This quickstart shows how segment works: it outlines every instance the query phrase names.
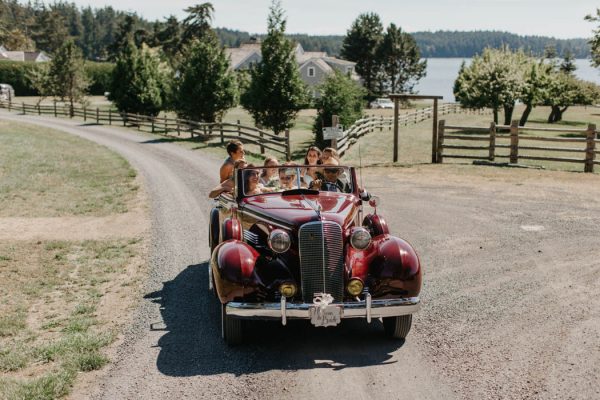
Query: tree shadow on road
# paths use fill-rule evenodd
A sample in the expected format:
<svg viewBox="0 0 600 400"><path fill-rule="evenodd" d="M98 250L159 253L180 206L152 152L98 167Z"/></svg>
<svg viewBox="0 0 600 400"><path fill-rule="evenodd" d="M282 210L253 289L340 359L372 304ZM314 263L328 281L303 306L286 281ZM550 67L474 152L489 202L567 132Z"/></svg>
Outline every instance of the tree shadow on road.
<svg viewBox="0 0 600 400"><path fill-rule="evenodd" d="M386 338L379 320L368 324L362 320L349 320L334 328L315 328L307 321L289 321L285 328L280 322L248 321L244 326L245 343L236 347L228 347L221 338L220 304L208 288L208 263L187 266L174 280L164 283L163 290L145 295L160 305L166 332L159 341L160 352L157 361L158 370L169 376L188 376L230 373L237 375L275 370L291 370L321 368L339 369L393 363L392 354L405 342Z"/></svg>

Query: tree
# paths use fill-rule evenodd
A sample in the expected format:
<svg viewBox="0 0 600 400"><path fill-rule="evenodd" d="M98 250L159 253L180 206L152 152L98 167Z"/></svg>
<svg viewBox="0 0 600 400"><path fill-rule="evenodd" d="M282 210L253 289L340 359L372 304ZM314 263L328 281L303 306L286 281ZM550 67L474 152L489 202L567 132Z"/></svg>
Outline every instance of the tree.
<svg viewBox="0 0 600 400"><path fill-rule="evenodd" d="M525 126L530 114L534 107L542 102L546 94L547 88L552 70L552 66L544 63L542 58L539 63L531 59L528 64L521 93L520 101L526 106L520 119L519 126Z"/></svg>
<svg viewBox="0 0 600 400"><path fill-rule="evenodd" d="M591 55L591 62L594 67L600 67L600 26L593 30L593 37L589 40ZM594 16L590 14L585 17L585 20L592 22L600 22L600 8L596 8L596 15Z"/></svg>
<svg viewBox="0 0 600 400"><path fill-rule="evenodd" d="M551 112L548 118L548 123L555 123L561 121L564 113L570 106L575 104L584 105L594 104L599 98L599 89L597 85L593 83L580 80L568 74L558 71L551 74L547 89L544 93L543 104L551 107Z"/></svg>
<svg viewBox="0 0 600 400"><path fill-rule="evenodd" d="M286 22L280 3L274 1L270 8L270 14L268 18L268 32L264 40L261 44L262 60L251 72L251 81L247 89L243 94L241 100L243 107L248 110L253 117L255 122L273 130L277 134L291 127L298 112L308 102L308 95L307 90L300 77L294 55L294 45L285 35Z"/></svg>
<svg viewBox="0 0 600 400"><path fill-rule="evenodd" d="M327 126L331 123L333 115L338 115L340 123L345 126L351 126L356 120L360 119L364 105L363 97L366 95L366 90L348 76L336 70L334 73L328 76L325 80L318 88L321 95L316 101L317 114L313 128L316 136L316 143L321 146L325 145L322 133L322 127Z"/></svg>
<svg viewBox="0 0 600 400"><path fill-rule="evenodd" d="M207 2L184 9L189 15L183 20L183 31L181 41L181 45L185 45L188 44L194 40L217 40L216 35L210 25L214 11L214 7L211 3Z"/></svg>
<svg viewBox="0 0 600 400"><path fill-rule="evenodd" d="M180 117L208 122L220 121L225 111L235 105L237 96L237 82L234 73L228 70L229 62L224 52L217 43L210 41L204 42L196 41L191 44L191 49L186 52L187 56L181 66L181 73L175 93L175 109Z"/></svg>
<svg viewBox="0 0 600 400"><path fill-rule="evenodd" d="M350 61L356 62L356 70L363 80L369 96L374 97L378 94L378 75L380 63L377 52L379 46L383 39L383 26L378 15L374 13L368 13L360 15L353 23L344 39L341 52L342 57Z"/></svg>
<svg viewBox="0 0 600 400"><path fill-rule="evenodd" d="M488 107L492 109L495 123L498 123L498 113L501 107L504 111L504 124L510 124L516 101L520 98L524 83L524 68L527 59L522 51L514 53L507 48L499 50L486 48L481 56L474 57L468 68L463 62L454 86L454 94L458 102L465 107L478 108Z"/></svg>
<svg viewBox="0 0 600 400"><path fill-rule="evenodd" d="M136 18L133 14L128 14L125 18L119 25L118 31L112 43L108 46L109 56L109 61L115 61L119 55L121 51L127 48L129 44L134 43L134 35L136 23Z"/></svg>
<svg viewBox="0 0 600 400"><path fill-rule="evenodd" d="M134 113L156 116L164 106L167 93L169 89L167 76L161 66L158 57L144 45L140 50L136 48L132 41L129 41L117 59L112 75L111 89L109 98L121 112Z"/></svg>
<svg viewBox="0 0 600 400"><path fill-rule="evenodd" d="M48 82L50 89L50 94L63 100L67 100L70 104L71 116L73 112L74 103L82 101L85 97L86 91L89 85L89 81L85 72L83 55L81 51L72 40L67 40L56 52L53 59L50 62L48 70Z"/></svg>
<svg viewBox="0 0 600 400"><path fill-rule="evenodd" d="M384 77L385 86L391 93L402 92L412 92L413 87L420 79L426 75L426 71L427 61L421 61L419 49L413 37L392 23L387 29L382 41L378 49L377 58L381 63L382 72Z"/></svg>
<svg viewBox="0 0 600 400"><path fill-rule="evenodd" d="M167 19L162 28L156 33L156 40L161 47L166 57L170 62L173 67L177 64L171 61L175 60L180 47L181 33L181 26L175 16L171 15Z"/></svg>

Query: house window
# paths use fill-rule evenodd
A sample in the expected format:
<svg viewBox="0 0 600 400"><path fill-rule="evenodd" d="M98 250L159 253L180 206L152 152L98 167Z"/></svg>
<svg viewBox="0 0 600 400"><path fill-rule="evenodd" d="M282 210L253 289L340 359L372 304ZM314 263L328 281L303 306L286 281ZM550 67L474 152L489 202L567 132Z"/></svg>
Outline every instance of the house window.
<svg viewBox="0 0 600 400"><path fill-rule="evenodd" d="M314 77L315 75L315 68L313 67L309 67L307 73L308 71L308 77Z"/></svg>

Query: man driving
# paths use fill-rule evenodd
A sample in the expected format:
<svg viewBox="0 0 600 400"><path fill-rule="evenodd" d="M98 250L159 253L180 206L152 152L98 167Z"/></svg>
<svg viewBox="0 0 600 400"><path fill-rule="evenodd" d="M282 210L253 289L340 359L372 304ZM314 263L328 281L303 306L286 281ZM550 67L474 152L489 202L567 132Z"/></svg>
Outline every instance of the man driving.
<svg viewBox="0 0 600 400"><path fill-rule="evenodd" d="M338 167L340 163L334 158L329 158L322 164L323 178L312 181L309 188L315 190L336 192L349 193L350 189L348 183L341 180L340 177L343 173L343 168Z"/></svg>

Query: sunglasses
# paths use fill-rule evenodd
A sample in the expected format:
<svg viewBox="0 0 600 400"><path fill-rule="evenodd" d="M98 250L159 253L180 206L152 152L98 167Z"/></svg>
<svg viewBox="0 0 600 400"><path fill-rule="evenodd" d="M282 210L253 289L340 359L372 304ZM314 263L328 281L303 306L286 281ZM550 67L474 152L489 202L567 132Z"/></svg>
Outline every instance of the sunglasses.
<svg viewBox="0 0 600 400"><path fill-rule="evenodd" d="M327 173L332 173L330 174L336 173L340 170L337 168L324 168L324 172Z"/></svg>
<svg viewBox="0 0 600 400"><path fill-rule="evenodd" d="M291 176L284 176L279 178L281 179L279 180L289 181L287 180L291 180L294 178Z"/></svg>

